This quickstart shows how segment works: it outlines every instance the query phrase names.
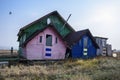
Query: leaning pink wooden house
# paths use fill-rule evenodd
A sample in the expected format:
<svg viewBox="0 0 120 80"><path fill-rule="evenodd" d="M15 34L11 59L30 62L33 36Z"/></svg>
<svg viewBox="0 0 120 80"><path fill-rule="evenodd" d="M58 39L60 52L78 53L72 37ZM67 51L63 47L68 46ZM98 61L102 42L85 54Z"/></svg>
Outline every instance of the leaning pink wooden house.
<svg viewBox="0 0 120 80"><path fill-rule="evenodd" d="M20 57L27 58L25 59L32 60L37 60L54 59L64 59L66 54L66 50L68 49L68 45L67 47L65 40L64 42L64 37L68 35L70 33L76 31L67 23L63 28L64 23L66 22L60 15L57 11L53 11L55 12L52 12L35 21L20 29L19 34L18 32L19 49L19 53Z"/></svg>

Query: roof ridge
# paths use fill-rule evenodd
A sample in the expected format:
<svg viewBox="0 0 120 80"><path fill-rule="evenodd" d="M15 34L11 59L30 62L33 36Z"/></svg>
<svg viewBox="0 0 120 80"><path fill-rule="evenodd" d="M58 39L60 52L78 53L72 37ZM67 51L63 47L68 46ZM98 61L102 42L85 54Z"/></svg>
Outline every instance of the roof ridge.
<svg viewBox="0 0 120 80"><path fill-rule="evenodd" d="M49 16L53 14L57 14L62 20L63 21L65 22L64 18L59 14L57 10L53 11L47 14L42 17L41 17L38 19L33 21L27 25L21 28L20 29L17 35L19 36L23 30L24 30L30 26L36 23L44 18ZM71 24L70 26L67 22L66 26L67 24L71 30L75 31L71 26Z"/></svg>

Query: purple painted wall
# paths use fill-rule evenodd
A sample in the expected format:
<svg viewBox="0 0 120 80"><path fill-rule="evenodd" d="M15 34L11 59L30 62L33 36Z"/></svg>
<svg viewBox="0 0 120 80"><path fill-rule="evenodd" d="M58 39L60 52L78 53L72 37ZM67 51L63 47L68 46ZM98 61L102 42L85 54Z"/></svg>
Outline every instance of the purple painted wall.
<svg viewBox="0 0 120 80"><path fill-rule="evenodd" d="M24 49L25 55L24 55L27 59L32 60L37 60L52 59L63 59L65 58L66 46L62 39L61 38L55 31L53 31L55 30L50 27L47 28L43 31L41 32L35 37L30 41L29 41ZM52 46L46 46L46 36L47 34L52 35ZM41 35L42 37L42 43L39 42L40 38ZM56 41L56 36L57 38L57 44ZM45 54L48 53L47 55Z"/></svg>

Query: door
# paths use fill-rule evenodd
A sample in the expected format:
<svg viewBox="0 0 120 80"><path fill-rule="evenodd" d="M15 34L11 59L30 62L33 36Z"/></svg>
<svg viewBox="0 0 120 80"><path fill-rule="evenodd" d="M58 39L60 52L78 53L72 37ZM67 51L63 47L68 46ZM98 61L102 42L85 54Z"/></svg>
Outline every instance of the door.
<svg viewBox="0 0 120 80"><path fill-rule="evenodd" d="M48 34L46 34L45 49L45 51L44 58L47 59L51 59L52 57L52 35Z"/></svg>
<svg viewBox="0 0 120 80"><path fill-rule="evenodd" d="M83 58L86 58L88 55L88 37L84 37L83 40Z"/></svg>

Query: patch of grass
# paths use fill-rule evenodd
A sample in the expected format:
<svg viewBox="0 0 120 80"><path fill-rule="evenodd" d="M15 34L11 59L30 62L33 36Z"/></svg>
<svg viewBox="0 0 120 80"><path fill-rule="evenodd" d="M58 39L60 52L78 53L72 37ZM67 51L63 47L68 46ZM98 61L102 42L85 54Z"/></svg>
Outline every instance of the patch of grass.
<svg viewBox="0 0 120 80"><path fill-rule="evenodd" d="M43 64L39 64L29 65L29 66L27 65L19 64L15 66L14 65L9 68L10 67L5 67L0 69L0 80L120 80L120 75L119 77L120 71L120 60L119 60L112 58L104 57L103 59L102 57L100 58L91 59L89 60L71 59L63 61L58 61L47 64L48 62Z"/></svg>
<svg viewBox="0 0 120 80"><path fill-rule="evenodd" d="M120 80L120 71L111 70L109 71L96 71L96 73L92 76L93 78L93 80Z"/></svg>

